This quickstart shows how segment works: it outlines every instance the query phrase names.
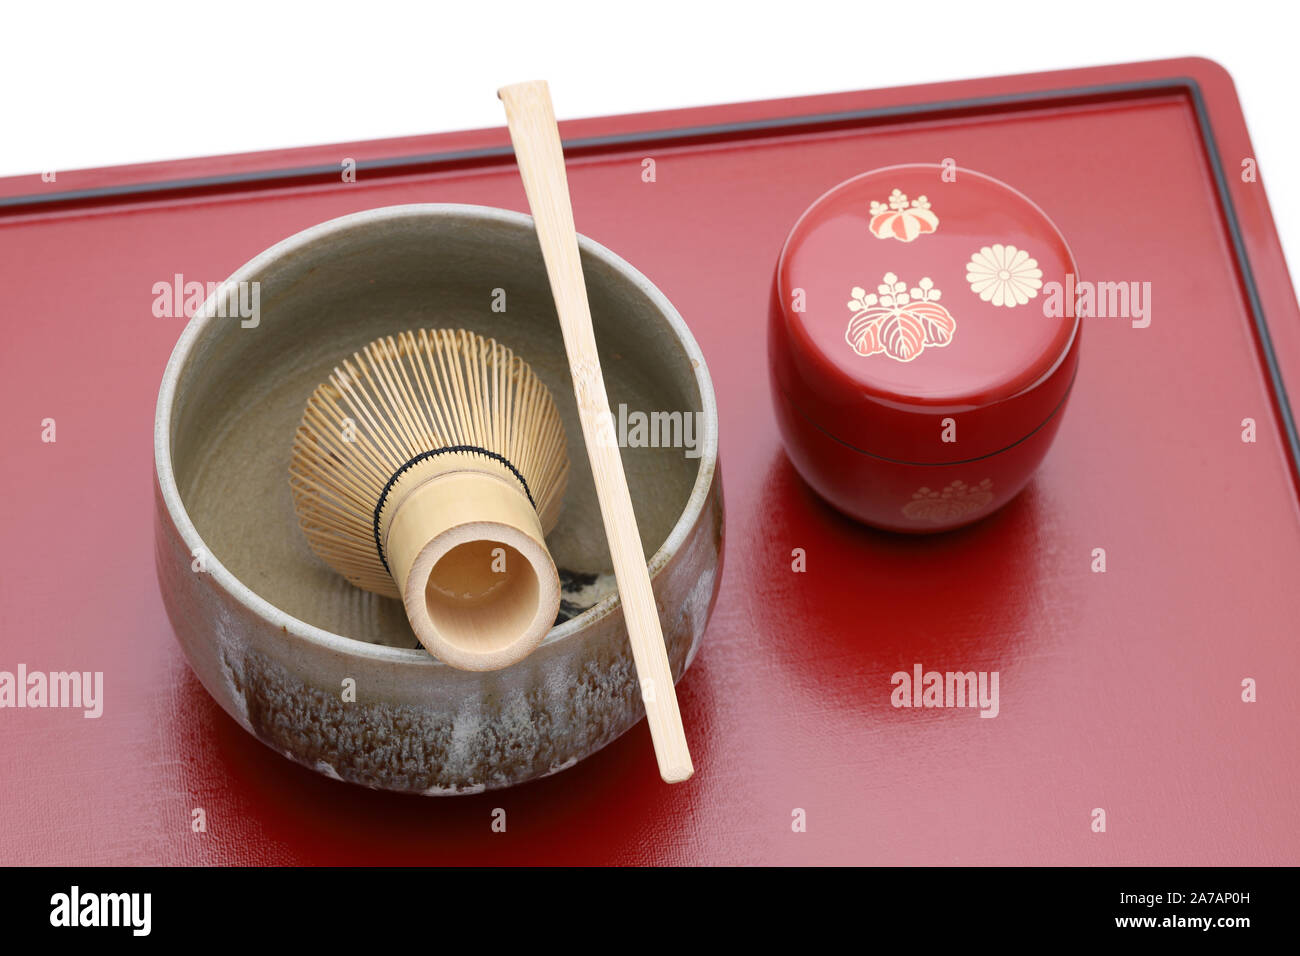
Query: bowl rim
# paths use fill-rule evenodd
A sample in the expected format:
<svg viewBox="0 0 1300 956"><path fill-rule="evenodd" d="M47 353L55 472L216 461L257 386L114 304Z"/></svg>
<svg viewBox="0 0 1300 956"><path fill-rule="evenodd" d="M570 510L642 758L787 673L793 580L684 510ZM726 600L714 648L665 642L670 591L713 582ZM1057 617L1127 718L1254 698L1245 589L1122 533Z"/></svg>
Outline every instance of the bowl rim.
<svg viewBox="0 0 1300 956"><path fill-rule="evenodd" d="M184 327L165 367L155 410L154 435L155 480L168 515L191 554L200 548L207 554L207 573L222 591L283 634L328 651L385 663L451 668L421 648L396 648L352 638L311 624L280 609L247 586L217 558L198 533L179 494L172 462L170 437L173 407L181 372L200 336L217 320L216 301L237 284L326 237L354 228L402 219L453 217L534 229L531 215L481 204L428 203L376 207L330 219L290 235L250 259L215 289ZM692 489L680 516L647 565L653 580L680 548L703 513L717 469L718 423L715 395L703 354L684 320L664 294L634 266L601 244L579 233L579 251L606 264L644 295L665 319L690 361L700 396L703 415L702 451ZM616 610L621 602L617 589L590 608L549 631L539 648L554 645L573 637Z"/></svg>

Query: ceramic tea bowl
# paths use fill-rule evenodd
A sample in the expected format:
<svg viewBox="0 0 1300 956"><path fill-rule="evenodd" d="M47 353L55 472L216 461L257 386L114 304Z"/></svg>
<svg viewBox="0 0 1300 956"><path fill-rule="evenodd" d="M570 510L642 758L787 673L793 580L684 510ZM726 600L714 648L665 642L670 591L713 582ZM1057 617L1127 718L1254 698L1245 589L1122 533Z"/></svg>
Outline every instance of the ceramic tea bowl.
<svg viewBox="0 0 1300 956"><path fill-rule="evenodd" d="M183 651L206 690L246 730L282 754L325 775L375 788L442 796L510 786L568 768L618 737L644 715L544 265L531 219L515 212L465 205L404 205L370 210L316 225L270 248L236 271L187 325L165 370L155 420L157 572L166 608ZM450 668L418 646L398 602L354 589L312 554L296 523L287 477L291 441L308 396L334 365L377 337L420 326L464 328L499 339L528 361L554 395L566 427L572 470L562 516L547 542L565 586L560 620L533 655L501 671L471 672ZM679 422L680 448L653 441L627 441L623 457L675 678L685 673L697 651L719 587L724 523L714 393L701 351L672 304L636 269L592 240L579 238L602 364L614 414ZM258 306L255 321L234 304L241 292Z"/></svg>

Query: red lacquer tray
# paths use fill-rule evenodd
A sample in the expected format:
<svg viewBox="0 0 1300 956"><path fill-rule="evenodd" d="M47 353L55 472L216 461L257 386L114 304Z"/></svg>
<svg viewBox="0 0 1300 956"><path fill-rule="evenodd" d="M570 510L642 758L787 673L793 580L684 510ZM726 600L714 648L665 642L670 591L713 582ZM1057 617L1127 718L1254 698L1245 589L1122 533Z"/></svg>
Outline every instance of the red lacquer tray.
<svg viewBox="0 0 1300 956"><path fill-rule="evenodd" d="M1187 60L565 123L577 227L640 267L678 306L704 349L718 393L729 528L723 587L701 654L678 691L699 774L675 789L659 783L644 724L576 768L513 790L447 800L397 797L328 780L283 759L240 730L203 692L171 634L153 576L151 426L160 373L184 322L152 315L153 284L176 275L216 281L277 240L319 221L368 207L433 200L527 208L503 129L418 138L0 181L0 262L4 262L3 469L0 473L0 669L104 670L104 717L63 710L0 710L0 863L859 863L1300 864L1295 632L1300 615L1300 537L1294 428L1282 383L1300 389L1300 319L1261 182L1241 176L1254 158L1230 78L1212 62ZM1056 444L1025 493L992 519L944 537L899 539L847 523L807 491L782 454L767 391L764 332L774 261L793 219L825 189L869 167L949 159L1007 181L1038 201L1069 238L1085 277L1152 283L1152 324L1086 319L1079 377ZM891 707L892 673L924 669L1000 672L1000 713ZM340 181L345 158L357 160L357 183ZM191 832L194 807L206 810L207 833ZM41 442L45 418L57 420L57 442ZM1257 681L1258 702L1242 702L1244 679ZM507 810L507 833L491 829L496 807ZM642 181L643 158L656 159L656 182ZM1246 418L1256 422L1257 442L1242 442ZM1107 571L1093 572L1096 548L1105 548ZM806 554L806 572L792 571L793 550Z"/></svg>

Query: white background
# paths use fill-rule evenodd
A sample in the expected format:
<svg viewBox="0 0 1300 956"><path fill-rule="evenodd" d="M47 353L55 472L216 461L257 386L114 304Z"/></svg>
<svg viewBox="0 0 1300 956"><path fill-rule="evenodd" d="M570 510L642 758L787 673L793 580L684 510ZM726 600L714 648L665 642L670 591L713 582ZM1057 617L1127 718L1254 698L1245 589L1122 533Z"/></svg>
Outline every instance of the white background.
<svg viewBox="0 0 1300 956"><path fill-rule="evenodd" d="M38 0L3 12L0 63L0 176L503 125L496 87L522 79L548 78L560 119L1193 55L1212 57L1234 74L1262 175L1291 263L1300 252L1300 188L1291 172L1300 162L1300 43L1300 4L1278 0L1165 3L1114 0L945 2L941 0L744 2L516 2L289 4L265 2L52 4Z"/></svg>

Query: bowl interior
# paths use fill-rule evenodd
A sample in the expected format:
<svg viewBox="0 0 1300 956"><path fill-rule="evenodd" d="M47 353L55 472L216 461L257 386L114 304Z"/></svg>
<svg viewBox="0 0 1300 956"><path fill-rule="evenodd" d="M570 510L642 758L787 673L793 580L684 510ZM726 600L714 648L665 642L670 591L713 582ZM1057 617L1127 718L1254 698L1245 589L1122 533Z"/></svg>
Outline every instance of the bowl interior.
<svg viewBox="0 0 1300 956"><path fill-rule="evenodd" d="M310 624L352 639L397 647L418 647L399 602L355 589L313 555L297 525L288 484L290 445L308 396L336 364L377 337L421 327L465 328L495 338L526 359L552 392L565 425L572 471L561 517L547 541L566 586L563 617L577 615L613 590L610 561L578 418L564 347L532 221L515 214L472 207L406 206L372 211L318 226L257 258L233 278L258 283L259 323L245 328L238 314L202 323L177 378L171 421L172 464L180 497L206 548L243 584L274 606ZM647 560L661 547L685 509L705 456L705 405L691 355L645 283L598 247L584 241L583 260L600 356L615 421L624 405L633 438L622 454ZM678 413L696 447L635 447L637 414Z"/></svg>

